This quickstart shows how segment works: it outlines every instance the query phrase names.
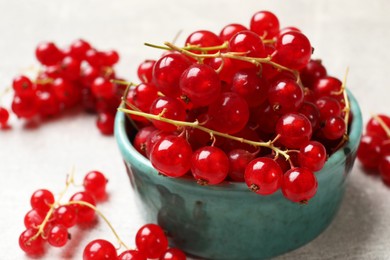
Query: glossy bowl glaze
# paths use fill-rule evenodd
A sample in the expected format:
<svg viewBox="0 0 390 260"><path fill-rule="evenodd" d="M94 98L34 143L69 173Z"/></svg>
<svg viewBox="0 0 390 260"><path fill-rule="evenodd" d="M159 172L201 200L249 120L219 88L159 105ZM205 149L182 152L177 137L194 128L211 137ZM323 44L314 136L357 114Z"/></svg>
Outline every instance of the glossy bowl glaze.
<svg viewBox="0 0 390 260"><path fill-rule="evenodd" d="M152 167L149 161L135 150L130 141L131 131L126 128L126 117L122 112L117 113L115 124L115 133L118 145L123 157L131 184L141 206L145 221L157 223L164 228L172 239L171 243L189 254L206 259L266 259L293 250L309 242L319 235L331 222L339 208L345 190L346 178L353 165L362 130L362 122L360 109L354 97L350 94L353 121L350 128L349 141L339 150L330 157L321 171L316 173L318 184L317 194L305 205L293 203L284 198L280 191L270 196L261 196L249 191L245 183L225 183L215 186L200 186L191 178L181 178L175 179L162 176Z"/></svg>

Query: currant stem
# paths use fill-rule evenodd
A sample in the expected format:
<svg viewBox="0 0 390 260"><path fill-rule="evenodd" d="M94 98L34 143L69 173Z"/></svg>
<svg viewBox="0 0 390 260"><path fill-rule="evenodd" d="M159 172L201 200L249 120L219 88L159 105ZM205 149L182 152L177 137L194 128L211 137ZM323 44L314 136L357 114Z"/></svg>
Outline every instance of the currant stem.
<svg viewBox="0 0 390 260"><path fill-rule="evenodd" d="M62 198L64 196L68 189L71 184L74 184L74 167L73 167L67 179L66 180L66 184L64 189L60 192L56 201L51 205L50 204L50 208L45 217L42 223L38 226L38 230L36 234L32 237L31 236L30 241L34 240L39 237L39 236L44 234L44 229L46 225L49 221L53 214L55 207L59 205Z"/></svg>
<svg viewBox="0 0 390 260"><path fill-rule="evenodd" d="M98 214L106 223L109 227L112 232L116 238L120 246L124 246L128 251L130 249L120 238L118 234L106 216L95 206L87 202L83 201L70 201L67 203L63 205L80 205L88 207L94 210L96 214Z"/></svg>
<svg viewBox="0 0 390 260"><path fill-rule="evenodd" d="M386 124L379 116L375 114L376 115L372 115L372 116L380 125L385 132L388 138L390 138L390 129Z"/></svg>
<svg viewBox="0 0 390 260"><path fill-rule="evenodd" d="M257 147L265 147L271 149L278 155L280 154L284 156L287 161L290 157L287 150L283 150L273 145L273 139L266 142L259 142L246 139L242 138L243 137L238 137L224 133L210 129L201 125L200 125L199 121L190 122L174 120L166 118L164 118L161 114L157 115L147 113L139 111L132 110L126 109L122 107L119 107L118 110L125 113L139 116L172 124L178 127L188 127L195 128L204 132L208 133L211 137L218 136L244 143Z"/></svg>

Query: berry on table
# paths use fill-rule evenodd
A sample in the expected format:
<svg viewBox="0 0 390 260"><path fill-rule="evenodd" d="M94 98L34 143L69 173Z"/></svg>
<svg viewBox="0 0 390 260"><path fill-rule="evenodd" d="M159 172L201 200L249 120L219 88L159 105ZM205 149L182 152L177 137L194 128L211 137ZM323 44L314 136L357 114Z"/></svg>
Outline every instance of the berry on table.
<svg viewBox="0 0 390 260"><path fill-rule="evenodd" d="M116 259L117 255L115 247L108 241L103 239L97 239L88 243L84 249L83 254L83 260L107 260Z"/></svg>

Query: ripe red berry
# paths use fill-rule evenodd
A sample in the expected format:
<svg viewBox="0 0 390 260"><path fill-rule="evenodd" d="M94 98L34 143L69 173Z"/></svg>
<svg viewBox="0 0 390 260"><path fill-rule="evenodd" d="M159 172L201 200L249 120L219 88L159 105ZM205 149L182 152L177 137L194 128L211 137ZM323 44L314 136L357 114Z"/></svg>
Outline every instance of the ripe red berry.
<svg viewBox="0 0 390 260"><path fill-rule="evenodd" d="M30 96L23 96L15 95L12 102L11 107L13 112L17 117L21 118L30 119L36 115L38 111L38 109L35 95L34 94Z"/></svg>
<svg viewBox="0 0 390 260"><path fill-rule="evenodd" d="M55 201L53 194L49 190L45 189L39 189L34 192L31 197L30 200L31 207L36 210L42 215L44 216L49 211L50 207Z"/></svg>
<svg viewBox="0 0 390 260"><path fill-rule="evenodd" d="M179 82L182 74L191 64L191 62L188 58L181 54L175 53L169 53L161 58L155 63L153 71L153 82L159 91L161 91L164 95L172 97L178 97L180 94Z"/></svg>
<svg viewBox="0 0 390 260"><path fill-rule="evenodd" d="M26 228L32 228L37 229L39 225L43 222L45 215L41 213L35 209L30 209L32 210L28 211L24 218L24 224Z"/></svg>
<svg viewBox="0 0 390 260"><path fill-rule="evenodd" d="M92 195L96 200L101 200L105 198L106 196L106 188L107 180L103 173L102 173L98 171L91 171L85 175L83 182L83 184L85 191Z"/></svg>
<svg viewBox="0 0 390 260"><path fill-rule="evenodd" d="M22 232L19 238L19 245L22 250L27 254L33 256L39 256L43 254L45 250L45 242L42 237L43 236L38 236L37 238L33 239L31 238L35 236L38 231L37 229L29 228Z"/></svg>
<svg viewBox="0 0 390 260"><path fill-rule="evenodd" d="M166 96L162 96L155 99L155 101L151 104L150 111L151 114L157 115L161 114L162 117L175 120L184 121L186 116L185 108L181 102L177 99ZM178 128L175 125L157 120L151 120L155 127L161 130L172 132Z"/></svg>
<svg viewBox="0 0 390 260"><path fill-rule="evenodd" d="M8 122L9 117L9 113L8 110L3 107L0 106L0 128L6 126Z"/></svg>
<svg viewBox="0 0 390 260"><path fill-rule="evenodd" d="M375 117L371 117L366 126L366 130L367 134L372 134L379 135L385 138L390 138L387 134L386 132ZM389 129L390 127L390 117L382 114L379 114L378 116L384 123Z"/></svg>
<svg viewBox="0 0 390 260"><path fill-rule="evenodd" d="M190 34L186 40L184 45L191 45L201 47L209 47L221 45L223 43L222 41L217 35L210 31L204 30L199 30L201 31L196 31ZM216 50L212 51L208 52L210 53L215 53L218 51ZM194 51L195 53L199 53L199 51Z"/></svg>
<svg viewBox="0 0 390 260"><path fill-rule="evenodd" d="M255 154L251 153L248 151L241 149L233 149L228 153L229 165L229 172L228 174L230 178L234 181L242 182L245 180L244 177L246 166L254 159L255 155Z"/></svg>
<svg viewBox="0 0 390 260"><path fill-rule="evenodd" d="M33 84L29 78L25 76L21 75L22 76L14 77L12 85L13 89L17 95L22 96L27 95L31 96L33 91Z"/></svg>
<svg viewBox="0 0 390 260"><path fill-rule="evenodd" d="M283 79L275 82L270 85L268 92L268 99L270 104L275 111L282 114L297 111L303 102L304 98L304 94L302 88L297 84L295 80L287 79Z"/></svg>
<svg viewBox="0 0 390 260"><path fill-rule="evenodd" d="M316 177L313 172L305 168L294 168L286 172L283 176L282 189L283 195L288 199L294 202L307 203L316 193L318 184Z"/></svg>
<svg viewBox="0 0 390 260"><path fill-rule="evenodd" d="M360 161L362 164L364 168L373 170L378 169L379 161L380 163L381 153L381 146L384 139L382 136L370 134L366 134L362 136L357 153L357 157Z"/></svg>
<svg viewBox="0 0 390 260"><path fill-rule="evenodd" d="M309 39L303 34L299 32L294 31L290 31L278 36L275 46L276 50L276 54L274 57L275 62L276 62L291 69L299 70L305 67L309 63L311 56L312 52L312 48Z"/></svg>
<svg viewBox="0 0 390 260"><path fill-rule="evenodd" d="M250 23L250 29L256 33L260 36L265 38L266 39L271 39L277 35L279 31L279 21L276 15L268 11L259 11L252 16Z"/></svg>
<svg viewBox="0 0 390 260"><path fill-rule="evenodd" d="M145 60L138 66L137 73L139 79L144 83L151 83L153 79L153 68L156 62L155 60Z"/></svg>
<svg viewBox="0 0 390 260"><path fill-rule="evenodd" d="M60 206L54 210L53 217L54 222L57 224L59 224L64 226L67 228L69 228L73 226L77 223L77 214L75 208L69 205L62 205Z"/></svg>
<svg viewBox="0 0 390 260"><path fill-rule="evenodd" d="M88 243L84 249L83 254L83 260L112 260L117 259L117 255L115 247L109 242L105 240L101 239L97 239Z"/></svg>
<svg viewBox="0 0 390 260"><path fill-rule="evenodd" d="M97 119L96 124L98 128L103 135L112 135L114 131L114 117L111 113L103 112L98 114L98 118Z"/></svg>
<svg viewBox="0 0 390 260"><path fill-rule="evenodd" d="M191 171L195 179L201 184L208 184L212 185L220 183L226 179L229 169L229 160L226 154L220 149L216 147L210 146L206 146L201 148L200 148L193 153L191 161Z"/></svg>
<svg viewBox="0 0 390 260"><path fill-rule="evenodd" d="M222 42L229 41L233 35L234 36L237 33L245 30L249 30L246 27L240 24L228 24L222 29L219 35L219 36L222 41Z"/></svg>
<svg viewBox="0 0 390 260"><path fill-rule="evenodd" d="M217 73L216 73L214 69L207 65L203 64L193 64L182 73L180 80L180 89L183 95L182 96L186 101L191 102L194 106L198 107L203 106L207 106L214 102L219 98L221 91L221 83Z"/></svg>
<svg viewBox="0 0 390 260"><path fill-rule="evenodd" d="M65 245L67 243L69 235L66 227L60 224L55 224L57 225L52 226L49 231L47 236L47 240L49 244L55 247L61 247Z"/></svg>
<svg viewBox="0 0 390 260"><path fill-rule="evenodd" d="M91 49L91 45L86 41L82 39L77 39L79 40L75 40L70 46L70 55L75 58L81 61L85 59L87 51L90 49Z"/></svg>
<svg viewBox="0 0 390 260"><path fill-rule="evenodd" d="M172 135L168 135L161 138L153 147L150 153L150 160L152 164L158 171L167 176L172 177L178 177L182 176L187 173L190 168L191 164L191 159L192 151L191 147L188 143L184 138Z"/></svg>
<svg viewBox="0 0 390 260"><path fill-rule="evenodd" d="M123 252L118 256L117 260L147 260L147 259L142 253L137 250L127 250Z"/></svg>
<svg viewBox="0 0 390 260"><path fill-rule="evenodd" d="M247 165L245 172L245 181L248 187L254 192L261 195L268 195L272 194L278 190L281 185L281 181L283 173L280 167L273 159L264 157L260 157L253 160Z"/></svg>
<svg viewBox="0 0 390 260"><path fill-rule="evenodd" d="M314 172L321 170L323 167L327 158L326 150L324 146L324 145L319 142L315 141L311 141L306 144L300 148L300 152L298 153L299 165L308 169Z"/></svg>
<svg viewBox="0 0 390 260"><path fill-rule="evenodd" d="M168 247L168 241L166 237L164 232L161 227L155 224L146 224L139 229L136 235L135 241L137 246L138 250L148 258L158 258L165 252Z"/></svg>
<svg viewBox="0 0 390 260"><path fill-rule="evenodd" d="M300 75L302 82L304 86L309 88L313 88L314 83L319 79L325 77L327 74L326 68L323 66L321 60L310 60L308 64L300 71Z"/></svg>
<svg viewBox="0 0 390 260"><path fill-rule="evenodd" d="M43 42L38 45L35 52L36 56L36 57L40 63L47 66L54 65L61 61L62 57L63 59L63 55L62 53L53 42Z"/></svg>
<svg viewBox="0 0 390 260"><path fill-rule="evenodd" d="M91 87L92 91L93 94L97 97L108 99L112 97L114 94L114 84L107 79L103 77L97 77L93 82Z"/></svg>
<svg viewBox="0 0 390 260"><path fill-rule="evenodd" d="M163 253L163 255L158 259L161 260L185 260L187 259L185 254L179 249L175 248L169 248L168 250Z"/></svg>
<svg viewBox="0 0 390 260"><path fill-rule="evenodd" d="M88 223L92 222L95 218L95 213L94 209L84 205L82 205L75 203L76 204L71 204L71 207L76 211L77 217L77 223ZM94 206L96 205L95 201L92 196L85 192L78 192L71 196L69 200L71 203L72 201L76 202L80 201L81 202L85 202L90 204Z"/></svg>
<svg viewBox="0 0 390 260"><path fill-rule="evenodd" d="M310 121L304 116L300 114L294 113L290 113L282 116L278 121L276 127L276 133L280 136L278 140L279 142L289 148L299 148L310 140L312 135L312 130Z"/></svg>
<svg viewBox="0 0 390 260"><path fill-rule="evenodd" d="M386 185L390 186L390 153L383 156L382 157L379 164L379 172L383 181Z"/></svg>

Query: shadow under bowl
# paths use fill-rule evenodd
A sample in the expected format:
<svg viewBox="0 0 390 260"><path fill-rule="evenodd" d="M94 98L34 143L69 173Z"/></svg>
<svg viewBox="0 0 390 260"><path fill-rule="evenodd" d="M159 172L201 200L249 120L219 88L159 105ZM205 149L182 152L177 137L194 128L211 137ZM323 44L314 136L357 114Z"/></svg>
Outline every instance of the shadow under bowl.
<svg viewBox="0 0 390 260"><path fill-rule="evenodd" d="M329 157L323 169L316 173L318 184L318 189L316 194L306 206L288 201L279 191L269 196L261 196L249 191L245 183L226 182L215 186L200 186L191 178L170 178L162 176L153 168L149 160L138 153L132 145L129 136L126 116L121 111L117 113L115 124L115 134L117 142L123 157L131 184L141 208L146 222L151 222L160 224L171 239L172 245L180 248L190 255L208 259L264 259L279 255L297 248L309 242L319 235L331 222L338 210L345 191L346 179L353 166L362 131L362 123L361 112L356 99L349 93L353 119L350 129L348 142L340 149Z"/></svg>

